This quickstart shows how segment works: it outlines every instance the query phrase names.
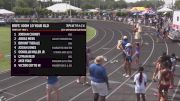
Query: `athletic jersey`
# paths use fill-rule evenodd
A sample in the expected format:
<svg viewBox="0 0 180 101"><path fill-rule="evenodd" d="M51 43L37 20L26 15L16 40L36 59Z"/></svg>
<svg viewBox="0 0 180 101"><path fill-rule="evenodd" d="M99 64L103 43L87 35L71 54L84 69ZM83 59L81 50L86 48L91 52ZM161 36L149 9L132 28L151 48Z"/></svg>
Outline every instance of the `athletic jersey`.
<svg viewBox="0 0 180 101"><path fill-rule="evenodd" d="M128 42L127 38L126 40L124 40L126 39L122 40L122 48L125 49L125 46Z"/></svg>
<svg viewBox="0 0 180 101"><path fill-rule="evenodd" d="M177 60L176 62L176 58L175 57L171 57L170 59L173 67L174 65L175 67Z"/></svg>
<svg viewBox="0 0 180 101"><path fill-rule="evenodd" d="M167 70L162 70L161 74L161 78L160 83L162 85L169 85L171 81L171 71Z"/></svg>
<svg viewBox="0 0 180 101"><path fill-rule="evenodd" d="M58 82L58 76L48 76L48 78L47 83L50 84L56 84L54 83Z"/></svg>
<svg viewBox="0 0 180 101"><path fill-rule="evenodd" d="M140 46L136 46L135 51L136 54L140 54Z"/></svg>
<svg viewBox="0 0 180 101"><path fill-rule="evenodd" d="M102 65L98 64L91 64L89 69L91 80L97 83L105 83L106 82L108 77L107 76L106 70Z"/></svg>
<svg viewBox="0 0 180 101"><path fill-rule="evenodd" d="M145 89L145 84L147 81L147 75L143 73L142 77L143 75L142 80L141 84L139 81L140 75L140 74L141 73L139 73L135 75L134 78L134 82L136 83L135 87L137 87L139 89Z"/></svg>
<svg viewBox="0 0 180 101"><path fill-rule="evenodd" d="M132 47L126 47L126 51L125 49L126 53L126 56L132 56Z"/></svg>

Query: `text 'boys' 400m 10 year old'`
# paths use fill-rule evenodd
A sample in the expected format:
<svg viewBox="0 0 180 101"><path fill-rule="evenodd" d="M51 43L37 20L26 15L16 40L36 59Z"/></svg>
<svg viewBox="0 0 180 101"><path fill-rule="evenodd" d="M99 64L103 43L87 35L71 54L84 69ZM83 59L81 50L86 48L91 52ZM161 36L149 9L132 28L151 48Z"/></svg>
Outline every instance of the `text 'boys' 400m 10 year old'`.
<svg viewBox="0 0 180 101"><path fill-rule="evenodd" d="M78 75L78 76L87 74L86 73L86 39L86 23L80 22L71 23L12 23L11 26L11 75L14 76L39 76L56 75L60 75L73 76Z"/></svg>

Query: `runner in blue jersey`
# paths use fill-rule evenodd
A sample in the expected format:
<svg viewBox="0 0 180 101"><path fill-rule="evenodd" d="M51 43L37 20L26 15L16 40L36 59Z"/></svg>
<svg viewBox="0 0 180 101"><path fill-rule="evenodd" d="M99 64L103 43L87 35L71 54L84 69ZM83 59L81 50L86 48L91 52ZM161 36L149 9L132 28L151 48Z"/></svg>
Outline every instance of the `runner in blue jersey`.
<svg viewBox="0 0 180 101"><path fill-rule="evenodd" d="M51 94L54 90L56 97L57 100L55 101L59 101L59 92L58 87L59 89L59 83L58 76L48 76L47 79L47 86L46 84L47 92L47 101L53 101L51 98L52 94Z"/></svg>

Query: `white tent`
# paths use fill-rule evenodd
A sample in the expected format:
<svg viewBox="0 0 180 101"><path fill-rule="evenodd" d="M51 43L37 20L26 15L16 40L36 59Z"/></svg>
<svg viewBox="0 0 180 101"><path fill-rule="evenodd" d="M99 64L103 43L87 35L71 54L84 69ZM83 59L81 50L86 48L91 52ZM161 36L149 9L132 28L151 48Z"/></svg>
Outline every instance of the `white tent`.
<svg viewBox="0 0 180 101"><path fill-rule="evenodd" d="M5 9L0 9L0 15L14 15L15 13L11 11L9 11Z"/></svg>
<svg viewBox="0 0 180 101"><path fill-rule="evenodd" d="M100 11L96 9L95 9L88 9L87 13L88 12L95 12L93 13L98 12Z"/></svg>
<svg viewBox="0 0 180 101"><path fill-rule="evenodd" d="M164 7L158 10L156 11L159 12L172 12L173 10L166 7Z"/></svg>
<svg viewBox="0 0 180 101"><path fill-rule="evenodd" d="M36 1L46 2L50 2L50 0L38 0ZM62 0L52 0L52 2L62 2Z"/></svg>
<svg viewBox="0 0 180 101"><path fill-rule="evenodd" d="M64 3L58 3L56 4L55 4L51 6L46 8L46 9L51 10L51 11L56 13L61 12L65 12L71 9L72 10L78 11L77 12L82 10L82 9L68 4Z"/></svg>

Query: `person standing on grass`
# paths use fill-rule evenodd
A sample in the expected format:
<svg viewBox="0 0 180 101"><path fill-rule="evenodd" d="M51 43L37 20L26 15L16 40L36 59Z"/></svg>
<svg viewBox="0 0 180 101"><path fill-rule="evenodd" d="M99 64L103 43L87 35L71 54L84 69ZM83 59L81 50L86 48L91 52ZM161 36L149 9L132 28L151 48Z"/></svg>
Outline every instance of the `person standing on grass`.
<svg viewBox="0 0 180 101"><path fill-rule="evenodd" d="M141 97L140 99L140 95L142 97L142 101L146 101L145 96L145 91L147 83L147 76L144 72L143 74L144 68L143 67L139 67L139 71L138 69L139 73L137 73L134 77L135 91L137 99L137 101L140 101Z"/></svg>
<svg viewBox="0 0 180 101"><path fill-rule="evenodd" d="M59 83L58 76L48 76L47 79L47 86L46 84L47 92L47 101L60 101L59 96L59 90L58 89L60 85ZM52 99L54 100L51 99L52 94L50 94L54 91L56 96L56 100Z"/></svg>
<svg viewBox="0 0 180 101"><path fill-rule="evenodd" d="M94 101L105 101L105 97L107 96L109 87L108 78L105 67L102 66L103 62L107 60L103 57L105 56L97 56L94 61L94 63L90 65L89 69L91 80L91 85L94 96Z"/></svg>

